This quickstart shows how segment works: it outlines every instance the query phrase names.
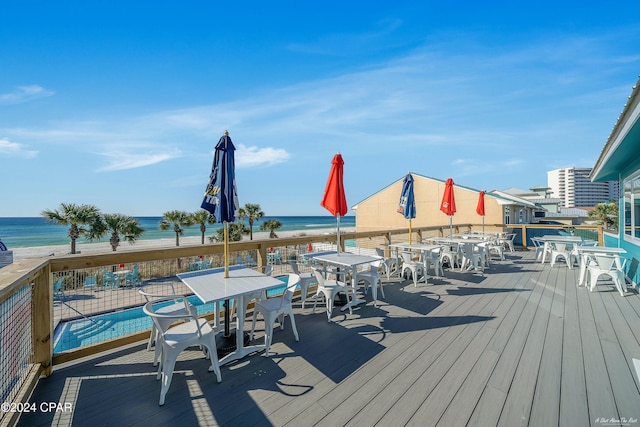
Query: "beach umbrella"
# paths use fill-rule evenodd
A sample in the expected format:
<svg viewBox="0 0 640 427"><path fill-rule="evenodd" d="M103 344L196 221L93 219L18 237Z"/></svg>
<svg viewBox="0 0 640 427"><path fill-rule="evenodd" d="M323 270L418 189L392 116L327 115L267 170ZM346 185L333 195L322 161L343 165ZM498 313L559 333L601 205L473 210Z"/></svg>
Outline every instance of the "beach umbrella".
<svg viewBox="0 0 640 427"><path fill-rule="evenodd" d="M482 216L482 231L484 234L484 226L485 208L484 201L485 191L483 190L484 191L480 191L476 211L478 215Z"/></svg>
<svg viewBox="0 0 640 427"><path fill-rule="evenodd" d="M235 221L235 217L236 211L239 205L237 197L237 192L235 182L235 167L234 154L235 148L226 130L215 147L214 159L209 180L201 207L215 216L217 222L224 224L224 238L223 242L224 262L224 278L229 277L228 268L229 262L228 237L228 223ZM224 333L225 337L230 337L230 333L229 329L230 319L229 301L225 300L225 329Z"/></svg>
<svg viewBox="0 0 640 427"><path fill-rule="evenodd" d="M348 209L344 191L343 172L344 161L340 153L337 153L332 160L332 164L321 205L337 218L337 247L338 255L340 252L340 217L346 215Z"/></svg>
<svg viewBox="0 0 640 427"><path fill-rule="evenodd" d="M450 178L448 178L445 184L445 188L440 208L441 211L450 217L450 238L453 235L452 230L452 218L456 211L454 192L453 185L454 187L454 181Z"/></svg>
<svg viewBox="0 0 640 427"><path fill-rule="evenodd" d="M416 215L416 211L414 195L414 180L411 174L409 173L404 178L400 196L399 206L397 212L403 214L406 219L409 219L409 244L412 244L412 225L411 221Z"/></svg>

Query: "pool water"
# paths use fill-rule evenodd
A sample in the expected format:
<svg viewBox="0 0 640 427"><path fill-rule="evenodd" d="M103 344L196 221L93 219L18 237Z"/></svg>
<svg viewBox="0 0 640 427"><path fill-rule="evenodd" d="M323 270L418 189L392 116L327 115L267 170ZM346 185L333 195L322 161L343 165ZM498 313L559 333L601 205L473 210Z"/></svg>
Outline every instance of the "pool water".
<svg viewBox="0 0 640 427"><path fill-rule="evenodd" d="M152 325L151 319L145 315L141 306L132 308L59 323L54 332L54 353L59 353L81 347L99 343L131 334L151 329ZM188 298L189 302L197 308L199 316L214 312L214 303L205 304L195 295ZM280 294L285 290L286 286L272 289L267 292L268 296L272 296ZM286 283L287 277L279 278Z"/></svg>

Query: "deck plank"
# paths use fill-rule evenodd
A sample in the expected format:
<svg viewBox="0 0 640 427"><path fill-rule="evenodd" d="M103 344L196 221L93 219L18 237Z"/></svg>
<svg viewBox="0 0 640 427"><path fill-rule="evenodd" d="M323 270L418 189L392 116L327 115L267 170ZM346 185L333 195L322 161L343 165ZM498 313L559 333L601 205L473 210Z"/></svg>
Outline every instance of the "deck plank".
<svg viewBox="0 0 640 427"><path fill-rule="evenodd" d="M558 426L589 425L589 413L587 404L582 343L580 337L580 328L577 296L577 292L587 292L584 287L578 288L576 283L566 282L565 287L564 328L563 332L562 355L559 419Z"/></svg>

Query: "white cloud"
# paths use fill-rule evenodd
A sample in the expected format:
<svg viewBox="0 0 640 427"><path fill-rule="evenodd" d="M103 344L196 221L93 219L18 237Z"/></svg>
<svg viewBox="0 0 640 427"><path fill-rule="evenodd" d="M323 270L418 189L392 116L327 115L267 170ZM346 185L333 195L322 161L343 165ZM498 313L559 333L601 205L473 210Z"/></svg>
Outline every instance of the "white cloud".
<svg viewBox="0 0 640 427"><path fill-rule="evenodd" d="M35 99L52 96L55 92L44 88L38 85L30 85L26 86L20 86L10 93L0 94L0 105L13 105L31 101Z"/></svg>
<svg viewBox="0 0 640 427"><path fill-rule="evenodd" d="M261 166L270 166L288 161L291 155L286 150L277 148L270 147L260 148L256 146L248 146L241 144L239 144L236 150L235 159L236 167L241 168Z"/></svg>
<svg viewBox="0 0 640 427"><path fill-rule="evenodd" d="M5 138L0 138L0 156L4 155L8 156L17 157L32 158L38 155L38 151L32 150L28 150L25 145L18 143L12 142Z"/></svg>
<svg viewBox="0 0 640 427"><path fill-rule="evenodd" d="M136 153L128 151L116 151L99 153L103 156L107 158L107 165L98 169L98 172L105 172L132 169L148 166L176 158L182 155L179 149L167 152L145 153Z"/></svg>

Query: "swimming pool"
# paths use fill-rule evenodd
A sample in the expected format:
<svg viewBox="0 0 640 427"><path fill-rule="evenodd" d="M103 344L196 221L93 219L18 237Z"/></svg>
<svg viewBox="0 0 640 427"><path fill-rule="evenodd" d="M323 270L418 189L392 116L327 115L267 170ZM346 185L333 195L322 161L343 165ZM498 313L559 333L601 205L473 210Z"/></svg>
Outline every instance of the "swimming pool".
<svg viewBox="0 0 640 427"><path fill-rule="evenodd" d="M54 332L54 353L59 353L85 346L99 343L131 334L151 329L152 325L151 319L145 315L141 306L133 308L126 309L59 323ZM195 295L188 298L189 302L197 308L199 316L214 312L214 303L204 304ZM268 296L281 294L287 286L272 289L267 292ZM278 278L286 283L287 276Z"/></svg>

